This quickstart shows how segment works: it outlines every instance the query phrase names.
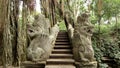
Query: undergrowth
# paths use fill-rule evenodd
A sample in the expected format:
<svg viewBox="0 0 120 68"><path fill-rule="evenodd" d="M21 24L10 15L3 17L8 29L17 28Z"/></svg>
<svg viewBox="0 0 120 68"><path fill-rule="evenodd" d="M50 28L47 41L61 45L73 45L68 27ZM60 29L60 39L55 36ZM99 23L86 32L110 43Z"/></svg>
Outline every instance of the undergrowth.
<svg viewBox="0 0 120 68"><path fill-rule="evenodd" d="M98 61L99 68L106 68L110 66L108 65L107 64L102 62L102 57L106 56L110 58L114 59L114 60L117 64L115 65L120 66L120 23L116 24L118 25L114 24L107 24L101 25L98 27L98 26L97 24L95 27L95 31L92 38L93 42L93 46L95 53L96 60ZM99 29L97 28L99 28L100 27L100 32Z"/></svg>

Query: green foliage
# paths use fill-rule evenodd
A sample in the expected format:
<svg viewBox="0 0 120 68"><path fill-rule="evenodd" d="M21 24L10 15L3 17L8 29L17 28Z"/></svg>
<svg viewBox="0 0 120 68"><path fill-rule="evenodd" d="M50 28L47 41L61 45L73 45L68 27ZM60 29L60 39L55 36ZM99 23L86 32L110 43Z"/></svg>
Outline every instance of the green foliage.
<svg viewBox="0 0 120 68"><path fill-rule="evenodd" d="M120 64L120 52L117 52L119 53L115 54L115 60L119 66Z"/></svg>
<svg viewBox="0 0 120 68"><path fill-rule="evenodd" d="M108 68L108 65L103 63L99 63L99 68Z"/></svg>
<svg viewBox="0 0 120 68"><path fill-rule="evenodd" d="M110 27L111 29L111 25L107 24L109 25L103 25L105 24L101 25L97 25L99 24L95 25L95 32L99 31L99 27L100 29L100 33L103 34L107 34L111 31Z"/></svg>
<svg viewBox="0 0 120 68"><path fill-rule="evenodd" d="M115 16L120 13L120 5L119 7L120 3L120 0L104 0L103 5L104 7L103 8L105 16L109 17L114 16Z"/></svg>
<svg viewBox="0 0 120 68"><path fill-rule="evenodd" d="M119 16L120 12L120 5L119 7L120 3L120 0L102 0L102 2L101 7L102 5L101 9L102 7L101 15L99 15L98 11L100 11L97 5L98 5L98 0L93 0L91 5L92 13L92 19L91 19L93 23L97 23L100 17L104 19L105 20L109 20L110 23L110 19L113 17L115 17ZM93 19L93 17L94 17L94 18Z"/></svg>
<svg viewBox="0 0 120 68"><path fill-rule="evenodd" d="M62 20L59 24L60 31L61 30L66 30L65 22L63 21Z"/></svg>
<svg viewBox="0 0 120 68"><path fill-rule="evenodd" d="M99 29L98 25L95 25L95 31L92 38L93 42L93 46L95 53L96 60L100 63L97 64L99 64L99 68L105 68L108 66L106 64L102 63L101 58L102 60L102 57L106 56L114 59L117 64L120 65L120 26L119 28L120 24L120 23L117 23L117 27L118 26L117 28L115 23L107 25L106 24L102 25L100 25L100 34L98 31L98 27Z"/></svg>

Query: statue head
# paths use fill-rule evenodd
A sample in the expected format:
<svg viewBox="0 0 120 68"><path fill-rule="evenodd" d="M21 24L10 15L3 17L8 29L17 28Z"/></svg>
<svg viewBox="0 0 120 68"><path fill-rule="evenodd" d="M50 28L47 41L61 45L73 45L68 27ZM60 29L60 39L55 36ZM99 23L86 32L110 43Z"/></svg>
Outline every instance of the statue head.
<svg viewBox="0 0 120 68"><path fill-rule="evenodd" d="M90 13L87 11L85 11L85 12L81 14L81 17L86 20L87 19L90 17Z"/></svg>
<svg viewBox="0 0 120 68"><path fill-rule="evenodd" d="M77 21L78 23L87 21L89 19L90 15L90 13L86 11L86 12L83 13L77 17Z"/></svg>

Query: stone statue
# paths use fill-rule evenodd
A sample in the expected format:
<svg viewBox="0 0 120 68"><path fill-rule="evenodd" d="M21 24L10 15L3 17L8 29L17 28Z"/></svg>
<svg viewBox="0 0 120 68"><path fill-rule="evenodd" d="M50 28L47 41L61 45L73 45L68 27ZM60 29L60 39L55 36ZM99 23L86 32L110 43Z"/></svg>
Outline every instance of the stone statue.
<svg viewBox="0 0 120 68"><path fill-rule="evenodd" d="M88 13L84 13L80 16L79 15L77 19L77 23L76 23L74 28L73 43L73 53L75 57L74 56L75 59L78 63L78 68L80 67L81 68L97 68L97 64L94 57L94 52L92 47L91 38L93 30L93 25L90 23L89 18L89 14Z"/></svg>
<svg viewBox="0 0 120 68"><path fill-rule="evenodd" d="M49 56L52 50L54 43L55 40L57 36L57 34L59 31L57 30L59 30L56 26L51 28L51 31L50 28L50 23L48 19L47 19L42 15L37 15L36 17L35 15L35 20L33 24L28 24L27 27L27 33L30 38L30 40L31 40L27 50L27 58L32 61L45 61ZM52 29L54 28L54 32ZM50 32L52 31L53 33ZM56 31L55 29L56 27Z"/></svg>

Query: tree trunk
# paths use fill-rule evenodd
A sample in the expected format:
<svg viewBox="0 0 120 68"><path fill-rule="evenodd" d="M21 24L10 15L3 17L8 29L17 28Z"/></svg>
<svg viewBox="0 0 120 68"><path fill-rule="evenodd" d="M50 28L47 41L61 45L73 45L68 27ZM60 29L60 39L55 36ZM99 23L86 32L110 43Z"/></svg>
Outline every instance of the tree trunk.
<svg viewBox="0 0 120 68"><path fill-rule="evenodd" d="M25 61L26 59L26 54L27 40L26 27L27 20L26 22L27 19L26 16L27 18L26 13L27 7L24 6L26 6L25 3L26 2L23 2L23 6L22 17L22 22L19 21L18 26L18 34L17 43L17 47L18 57L17 55L18 59L18 63L19 62L18 64L20 65L21 61Z"/></svg>
<svg viewBox="0 0 120 68"><path fill-rule="evenodd" d="M2 58L4 59L2 59L4 67L7 68L7 66L12 66L13 64L16 65L20 65L20 62L26 60L26 50L27 42L26 27L27 18L26 14L27 10L26 12L27 8L25 6L25 2L24 2L22 15L23 19L22 17L22 22L18 21L19 7L19 1L17 0L0 0L0 17L1 15L0 21L0 44L2 43L3 43L2 45L3 49L3 51ZM3 40L1 40L2 38L1 38L2 36L3 35ZM0 47L1 48L1 44ZM1 52L0 50L0 54ZM2 50L2 49L0 49L1 50ZM1 58L0 60L1 61ZM1 62L0 63L1 65Z"/></svg>
<svg viewBox="0 0 120 68"><path fill-rule="evenodd" d="M57 21L56 17L57 9L56 11L57 3L59 3L55 0L41 0L41 4L43 11L43 15L44 13L45 17L49 18L51 23L51 27L55 25Z"/></svg>
<svg viewBox="0 0 120 68"><path fill-rule="evenodd" d="M17 55L18 55L17 48L17 34L18 36L17 27L18 20L19 16L18 18L19 12L19 0L12 0L11 2L11 6L10 13L11 11L10 16L10 23L12 36L12 47L13 55L12 53L13 59L13 65L17 66L16 65L18 64L18 60Z"/></svg>
<svg viewBox="0 0 120 68"><path fill-rule="evenodd" d="M12 1L8 0L2 0L2 2L0 2L1 4L0 5L2 6L0 10L1 12L0 13L3 13L1 14L0 15L1 17L2 15L2 19L0 18L2 23L4 23L3 26L4 26L3 35L3 56L2 54L3 60L3 64L5 68L9 65L12 65L13 60L12 55L12 46L11 37L12 37L10 29L11 29L10 22L10 18L9 20L10 16L10 2ZM4 8L3 9L3 7L4 7Z"/></svg>
<svg viewBox="0 0 120 68"><path fill-rule="evenodd" d="M98 18L99 16L98 23L99 24L98 27L99 39L99 43L98 43L100 47L101 43L101 25L100 27L101 23L101 16L99 14Z"/></svg>
<svg viewBox="0 0 120 68"><path fill-rule="evenodd" d="M3 47L2 43L3 37L3 28L5 20L4 21L4 16L5 12L2 12L6 10L2 8L6 3L2 0L0 0L0 66L2 63L2 57Z"/></svg>

